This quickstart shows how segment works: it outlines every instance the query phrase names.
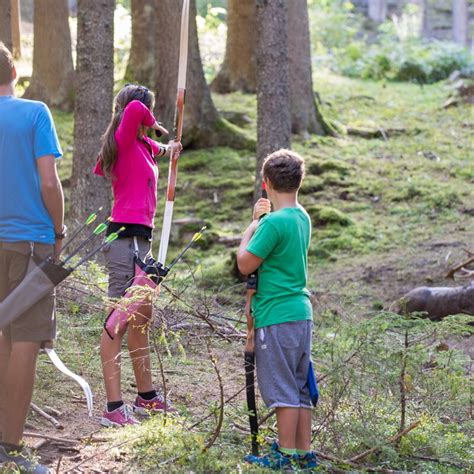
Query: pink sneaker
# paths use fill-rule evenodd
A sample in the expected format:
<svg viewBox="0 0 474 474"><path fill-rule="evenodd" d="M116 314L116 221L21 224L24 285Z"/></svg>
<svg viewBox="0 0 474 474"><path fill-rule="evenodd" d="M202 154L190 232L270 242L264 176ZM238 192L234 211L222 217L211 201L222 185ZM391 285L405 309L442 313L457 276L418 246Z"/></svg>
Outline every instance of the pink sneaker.
<svg viewBox="0 0 474 474"><path fill-rule="evenodd" d="M165 411L165 405L163 397L157 393L157 396L150 400L145 400L139 395L137 395L135 402L133 406L134 412L140 415L146 416L152 413L162 412ZM174 412L178 411L167 403L166 406L166 412Z"/></svg>
<svg viewBox="0 0 474 474"><path fill-rule="evenodd" d="M105 409L102 416L101 421L101 425L108 427L119 427L129 425L134 425L139 423L133 416L133 409L129 405L123 404L122 406L110 412Z"/></svg>

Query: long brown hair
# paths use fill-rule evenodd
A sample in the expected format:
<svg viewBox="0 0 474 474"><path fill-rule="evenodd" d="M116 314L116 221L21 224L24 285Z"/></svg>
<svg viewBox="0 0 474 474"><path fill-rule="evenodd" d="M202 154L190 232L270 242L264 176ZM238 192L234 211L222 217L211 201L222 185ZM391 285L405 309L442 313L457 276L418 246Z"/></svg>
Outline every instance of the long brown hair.
<svg viewBox="0 0 474 474"><path fill-rule="evenodd" d="M112 174L112 170L117 157L117 146L115 138L115 133L121 121L124 110L129 103L134 100L138 100L151 110L153 109L154 101L154 94L145 87L140 85L126 84L117 95L114 100L114 111L110 122L105 133L102 137L102 144L99 156L101 164L102 171L104 175L110 178Z"/></svg>

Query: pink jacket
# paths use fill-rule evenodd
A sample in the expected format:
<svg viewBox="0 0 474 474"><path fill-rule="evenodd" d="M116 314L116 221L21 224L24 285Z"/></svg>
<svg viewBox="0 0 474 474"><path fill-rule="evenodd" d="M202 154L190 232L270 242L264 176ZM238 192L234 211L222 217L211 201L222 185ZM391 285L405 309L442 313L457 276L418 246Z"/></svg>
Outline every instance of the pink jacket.
<svg viewBox="0 0 474 474"><path fill-rule="evenodd" d="M159 172L156 164L148 148L138 137L139 126L144 125L150 127L156 122L154 116L142 102L135 100L126 105L121 121L115 133L115 138L117 145L117 159L112 170L112 183L114 199L114 204L112 212L112 221L131 224L140 224L150 227L154 226L153 222L156 209L156 196ZM143 138L149 145L154 155L158 154L160 147L158 143L145 136ZM96 175L104 176L99 159L94 169Z"/></svg>

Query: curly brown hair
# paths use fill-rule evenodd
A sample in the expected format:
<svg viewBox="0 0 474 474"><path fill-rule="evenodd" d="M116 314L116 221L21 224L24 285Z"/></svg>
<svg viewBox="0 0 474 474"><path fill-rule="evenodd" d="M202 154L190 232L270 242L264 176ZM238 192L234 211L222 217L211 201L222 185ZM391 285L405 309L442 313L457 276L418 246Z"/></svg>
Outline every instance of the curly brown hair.
<svg viewBox="0 0 474 474"><path fill-rule="evenodd" d="M0 85L6 85L12 83L12 76L14 67L12 54L2 41L0 43Z"/></svg>
<svg viewBox="0 0 474 474"><path fill-rule="evenodd" d="M264 161L262 170L264 178L270 181L274 190L278 192L288 193L297 191L300 187L305 174L304 160L298 153L285 149L281 149L266 157Z"/></svg>

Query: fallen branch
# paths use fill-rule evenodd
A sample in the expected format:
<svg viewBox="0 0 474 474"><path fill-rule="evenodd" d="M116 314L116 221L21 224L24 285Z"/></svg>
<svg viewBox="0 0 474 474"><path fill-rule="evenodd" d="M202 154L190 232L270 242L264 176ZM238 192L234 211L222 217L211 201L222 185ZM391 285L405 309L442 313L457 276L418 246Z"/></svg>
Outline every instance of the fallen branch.
<svg viewBox="0 0 474 474"><path fill-rule="evenodd" d="M32 449L36 451L40 449L49 442L49 440L43 437L40 440L33 444Z"/></svg>
<svg viewBox="0 0 474 474"><path fill-rule="evenodd" d="M64 443L69 444L76 444L80 441L76 439L74 439L57 437L40 433L37 433L25 431L23 434L24 437L36 438L45 439L51 441L55 441Z"/></svg>
<svg viewBox="0 0 474 474"><path fill-rule="evenodd" d="M411 431L417 427L418 427L421 422L422 421L418 420L410 425L406 428L398 433L387 440L385 444L391 444L397 441ZM376 446L365 451L349 459L347 462L353 463L370 455L376 452L381 449L381 446Z"/></svg>
<svg viewBox="0 0 474 474"><path fill-rule="evenodd" d="M385 140L392 137L396 136L405 135L415 135L421 133L421 130L417 129L408 130L405 128L369 128L347 127L347 135L357 136L366 139L376 139L381 138Z"/></svg>
<svg viewBox="0 0 474 474"><path fill-rule="evenodd" d="M454 277L455 273L461 270L466 270L465 267L470 264L474 262L474 256L471 256L469 259L457 265L451 269L449 271L446 275L446 278L454 279Z"/></svg>
<svg viewBox="0 0 474 474"><path fill-rule="evenodd" d="M32 401L30 405L32 409L32 410L50 422L56 429L60 430L64 429L64 426L55 418L47 413L35 404Z"/></svg>

